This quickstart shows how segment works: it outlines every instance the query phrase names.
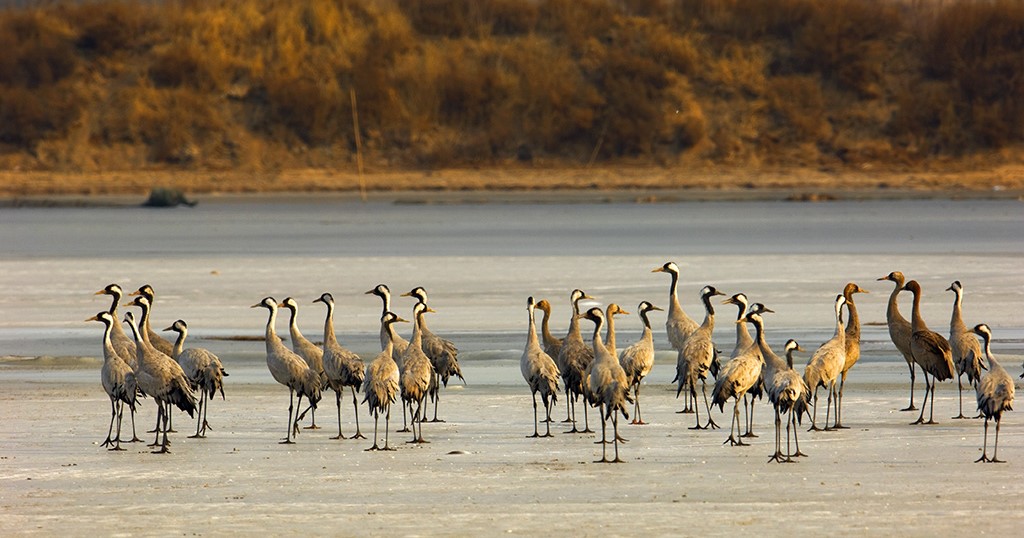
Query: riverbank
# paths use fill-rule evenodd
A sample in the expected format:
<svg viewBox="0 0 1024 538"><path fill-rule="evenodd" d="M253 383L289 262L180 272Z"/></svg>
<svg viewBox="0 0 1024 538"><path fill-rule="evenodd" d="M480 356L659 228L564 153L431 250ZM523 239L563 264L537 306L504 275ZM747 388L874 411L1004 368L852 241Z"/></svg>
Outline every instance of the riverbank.
<svg viewBox="0 0 1024 538"><path fill-rule="evenodd" d="M141 203L153 188L178 189L192 198L230 200L239 196L266 195L297 197L327 195L344 198L426 202L553 201L634 201L639 202L766 199L797 200L941 198L1019 198L1024 195L1024 165L1006 165L981 170L955 169L948 171L837 171L814 169L755 169L697 170L642 166L607 166L596 168L510 168L375 172L364 174L325 170L291 170L269 173L170 171L127 171L102 173L0 172L0 201L5 205L73 205Z"/></svg>

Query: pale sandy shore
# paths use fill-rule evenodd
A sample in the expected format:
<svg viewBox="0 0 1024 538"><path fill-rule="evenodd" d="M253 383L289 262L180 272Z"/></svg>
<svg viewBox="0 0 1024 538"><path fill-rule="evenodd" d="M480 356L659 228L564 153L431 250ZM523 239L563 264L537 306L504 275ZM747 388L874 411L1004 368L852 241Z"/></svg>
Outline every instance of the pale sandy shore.
<svg viewBox="0 0 1024 538"><path fill-rule="evenodd" d="M214 401L209 411L213 430L205 440L186 439L195 424L177 414L171 455L153 455L139 443L118 454L99 447L109 419L109 406L93 370L8 369L0 378L0 534L65 535L457 535L733 535L752 532L768 535L1014 535L1022 523L1024 435L1019 412L1006 415L998 454L1007 464L979 464L982 421L949 419L956 411L955 386L941 383L935 410L938 426L910 426L917 413L899 412L907 401L905 365L869 362L853 372L847 387L844 420L851 430L801 434L801 448L811 456L789 466L766 462L773 446L770 413L764 402L757 406L756 438L749 447L723 447L726 431L688 431L694 417L674 413L680 406L670 386L660 383L672 366L659 364L642 394L648 426L623 425L622 465L597 464L601 451L594 435L563 434L565 426L556 422L554 439L531 439L531 399L513 361L464 365L470 385L446 391L440 412L446 423L424 425L427 445L408 445L409 434L391 434L395 452L365 452L371 440L334 440L333 393L326 397L317 418L323 430L302 432L294 446L276 444L284 432L287 392L268 378L241 375L243 382L227 384L227 401ZM155 406L147 400L139 415L140 432L152 427ZM350 398L342 406L345 434L354 433ZM372 437L373 423L362 413L362 432ZM728 418L716 412L716 421L727 426ZM565 417L561 401L554 416Z"/></svg>

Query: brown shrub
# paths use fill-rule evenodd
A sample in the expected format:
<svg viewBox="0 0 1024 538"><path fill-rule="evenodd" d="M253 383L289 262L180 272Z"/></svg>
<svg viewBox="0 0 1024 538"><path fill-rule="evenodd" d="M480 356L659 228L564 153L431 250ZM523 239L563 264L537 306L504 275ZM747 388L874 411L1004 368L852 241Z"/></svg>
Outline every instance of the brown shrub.
<svg viewBox="0 0 1024 538"><path fill-rule="evenodd" d="M834 0L826 3L818 3L807 22L797 33L793 46L792 59L796 71L802 73L819 73L827 80L833 80L842 88L857 92L863 97L879 97L878 88L890 48L884 41L893 37L902 25L899 13L892 3L886 0Z"/></svg>
<svg viewBox="0 0 1024 538"><path fill-rule="evenodd" d="M0 86L0 141L30 149L45 138L62 136L79 115L81 106L79 97L71 86L65 83L34 88Z"/></svg>
<svg viewBox="0 0 1024 538"><path fill-rule="evenodd" d="M186 87L206 92L210 92L224 86L218 79L224 74L224 69L220 66L214 64L212 56L195 44L186 42L178 42L153 53L153 59L148 70L148 76L157 87Z"/></svg>
<svg viewBox="0 0 1024 538"><path fill-rule="evenodd" d="M777 77L770 79L768 85L768 100L774 125L773 136L777 142L786 143L816 141L828 135L829 125L820 78L816 75L799 75L793 76Z"/></svg>
<svg viewBox="0 0 1024 538"><path fill-rule="evenodd" d="M132 52L145 46L151 33L160 27L158 8L151 3L125 0L110 0L99 2L94 1L69 4L64 11L64 16L79 32L75 43L80 50L93 51L102 55Z"/></svg>
<svg viewBox="0 0 1024 538"><path fill-rule="evenodd" d="M0 65L0 85L19 86L32 88L55 84L71 75L79 63L74 46L75 35L73 29L51 13L41 10L10 11L0 22Z"/></svg>
<svg viewBox="0 0 1024 538"><path fill-rule="evenodd" d="M957 93L950 97L962 105L958 112L971 143L986 147L999 147L1011 142L1024 140L1024 32L1024 3L1006 0L997 0L992 2L959 2L942 9L926 29L924 55L925 75L949 81Z"/></svg>

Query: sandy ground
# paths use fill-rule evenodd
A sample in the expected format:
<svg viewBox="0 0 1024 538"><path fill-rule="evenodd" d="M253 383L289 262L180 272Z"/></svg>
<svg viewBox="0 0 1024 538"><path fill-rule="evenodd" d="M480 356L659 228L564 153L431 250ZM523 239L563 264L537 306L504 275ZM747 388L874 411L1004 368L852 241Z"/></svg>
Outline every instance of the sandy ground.
<svg viewBox="0 0 1024 538"><path fill-rule="evenodd" d="M294 446L277 445L285 424L286 390L266 378L227 385L228 400L212 402L209 419L215 429L203 440L186 438L194 424L177 414L171 455L154 455L138 443L117 454L101 448L110 409L92 370L8 370L0 379L0 534L76 535L97 533L112 535L308 534L315 535L534 535L553 532L581 535L729 535L752 530L770 535L814 534L935 536L958 533L1013 535L1022 523L1024 435L1017 412L1006 415L998 454L1007 464L977 464L983 424L978 420L950 420L956 410L955 385L941 384L935 410L938 426L909 426L917 414L896 411L906 404L906 369L901 363L868 363L854 370L847 387L844 422L853 428L837 432L801 433L801 448L811 456L789 466L766 462L773 443L768 406L759 403L755 431L761 435L747 447L722 446L726 431L689 431L693 416L674 413L680 406L668 384L650 384L642 394L648 426L622 425L624 465L596 464L601 452L593 435L562 434L566 426L556 423L554 439L529 439L532 408L525 384L514 383L519 365L503 360L495 364L466 364L466 378L486 381L446 391L440 412L446 423L424 425L425 445L406 445L409 435L392 433L395 452L365 452L371 440L333 440L333 395L326 399L317 418L324 430L303 432ZM151 428L155 407L147 400L139 414L140 432ZM345 433L354 432L350 399L342 408ZM669 376L671 365L658 364L651 379ZM372 437L373 423L362 414L362 432ZM715 414L719 424L729 424L725 415ZM566 416L561 401L554 417Z"/></svg>
<svg viewBox="0 0 1024 538"><path fill-rule="evenodd" d="M456 169L429 171L372 171L361 176L352 172L316 169L278 171L270 173L159 170L94 173L64 173L0 171L0 200L29 200L59 196L144 196L154 187L176 188L192 195L203 194L313 192L362 193L366 194L423 191L430 193L486 192L490 193L572 191L588 190L602 192L624 191L639 201L736 198L755 196L782 196L814 199L845 196L914 197L937 193L943 196L1021 196L1024 191L1024 164L1002 164L983 168L961 166L931 169L877 170L870 168L832 170L819 168L751 169L673 168L644 165L567 168L515 167Z"/></svg>

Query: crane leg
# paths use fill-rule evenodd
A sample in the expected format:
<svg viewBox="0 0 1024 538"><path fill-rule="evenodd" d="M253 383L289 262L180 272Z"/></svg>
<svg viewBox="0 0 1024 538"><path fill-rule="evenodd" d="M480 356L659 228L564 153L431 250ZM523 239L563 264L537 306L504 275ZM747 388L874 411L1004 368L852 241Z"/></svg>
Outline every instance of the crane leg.
<svg viewBox="0 0 1024 538"><path fill-rule="evenodd" d="M914 387L916 379L916 374L913 361L907 361L910 373L911 380L910 383L910 401L908 407L902 409L899 411L911 411L918 410L914 404Z"/></svg>

